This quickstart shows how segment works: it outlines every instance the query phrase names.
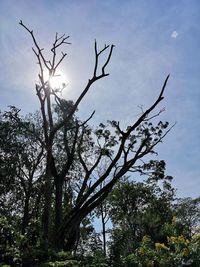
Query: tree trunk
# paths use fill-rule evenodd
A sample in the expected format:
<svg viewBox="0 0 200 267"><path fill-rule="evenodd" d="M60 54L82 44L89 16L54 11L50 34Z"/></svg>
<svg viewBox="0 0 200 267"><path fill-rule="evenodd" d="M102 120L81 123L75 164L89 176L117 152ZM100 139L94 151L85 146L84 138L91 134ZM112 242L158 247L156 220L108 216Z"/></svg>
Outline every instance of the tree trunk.
<svg viewBox="0 0 200 267"><path fill-rule="evenodd" d="M106 230L105 226L106 224L104 215L103 210L102 203L101 205L101 215L102 225L102 229L103 243L103 250L106 257Z"/></svg>
<svg viewBox="0 0 200 267"><path fill-rule="evenodd" d="M62 221L63 213L62 207L63 193L63 181L58 177L55 182L55 198L56 196L55 201L55 229L59 229L61 225Z"/></svg>
<svg viewBox="0 0 200 267"><path fill-rule="evenodd" d="M29 205L30 195L28 192L25 196L24 212L23 213L22 229L22 234L24 234L26 229L29 222Z"/></svg>
<svg viewBox="0 0 200 267"><path fill-rule="evenodd" d="M51 200L51 162L51 156L50 152L48 152L47 157L46 169L45 178L44 198L44 202L43 221L43 237L45 241L47 247L48 247L49 239L50 221Z"/></svg>
<svg viewBox="0 0 200 267"><path fill-rule="evenodd" d="M76 249L77 246L80 238L80 224L83 218L85 217L83 212L77 212L69 218L67 223L66 221L65 224L64 229L61 225L60 229L58 229L57 234L59 241L60 248L64 249L66 251L71 251L75 249Z"/></svg>
<svg viewBox="0 0 200 267"><path fill-rule="evenodd" d="M74 225L71 229L71 230L66 233L67 235L67 239L65 243L64 244L64 248L67 252L68 251L76 250L80 237L80 224L78 224Z"/></svg>

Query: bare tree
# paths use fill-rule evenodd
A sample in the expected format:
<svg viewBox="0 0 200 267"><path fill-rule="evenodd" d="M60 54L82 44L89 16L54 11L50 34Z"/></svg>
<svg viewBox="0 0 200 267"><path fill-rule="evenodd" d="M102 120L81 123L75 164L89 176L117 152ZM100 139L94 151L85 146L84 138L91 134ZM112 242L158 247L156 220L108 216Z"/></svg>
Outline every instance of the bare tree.
<svg viewBox="0 0 200 267"><path fill-rule="evenodd" d="M99 127L96 131L92 131L88 126L88 122L92 117L94 113L85 121L81 122L77 119L74 116L80 103L95 82L110 75L105 71L112 56L114 45L107 45L98 51L96 40L94 45L95 57L94 67L92 76L88 81L85 87L77 99L66 112L65 108L67 102L60 98L59 92L51 87L50 79L57 74L57 69L67 54L62 52L61 57L57 59L57 50L65 44L69 44L68 40L69 36L62 35L60 37L56 34L54 42L51 49L52 55L51 59L47 60L35 37L34 33L20 21L20 25L31 35L34 44L33 51L37 58L39 66L39 81L36 85L36 91L40 104L43 123L43 137L41 141L46 151L45 191L44 194L45 201L43 215L43 233L47 243L49 242L50 214L52 202L52 187L55 186L55 225L54 242L57 248L63 248L67 250L72 250L77 244L79 236L80 223L87 215L103 202L117 181L129 171L136 171L135 165L140 160L150 153L154 153L154 149L157 144L161 142L170 129L166 129L169 124L160 122L153 128L151 121L161 113L161 110L156 114L151 114L157 106L164 98L163 94L169 77L168 75L160 92L154 103L141 114L139 118L124 130L121 129L119 122L114 121L110 122L108 127L102 124ZM66 181L71 182L71 174L75 160L81 170L79 177L74 184L73 202L70 209L63 214L63 199L64 185ZM59 159L55 157L54 148L55 139L61 130L63 134L63 146L60 152L66 155L65 160L59 166ZM56 103L60 109L62 114L58 122L54 120L53 111L53 103ZM108 157L107 166L99 178L97 168L105 158ZM47 69L49 76L45 81L44 73ZM100 64L100 58L104 53L104 62ZM73 131L73 135L69 134Z"/></svg>

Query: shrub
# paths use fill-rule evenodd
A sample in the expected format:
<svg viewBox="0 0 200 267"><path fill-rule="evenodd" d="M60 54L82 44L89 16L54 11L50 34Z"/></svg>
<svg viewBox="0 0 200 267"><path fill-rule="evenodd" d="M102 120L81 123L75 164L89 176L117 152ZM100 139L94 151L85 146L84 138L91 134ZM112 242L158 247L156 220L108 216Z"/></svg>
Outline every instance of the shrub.
<svg viewBox="0 0 200 267"><path fill-rule="evenodd" d="M185 266L196 267L200 266L200 234L196 233L190 239L182 234L177 234L178 232L176 228L176 224L173 218L172 224L166 226L170 231L171 235L167 237L167 241L166 244L162 243L153 243L149 236L145 236L143 239L140 246L135 251L135 252L127 256L125 260L125 266L130 267L138 266L145 267L168 267Z"/></svg>
<svg viewBox="0 0 200 267"><path fill-rule="evenodd" d="M8 265L15 266L21 266L21 261L18 241L20 240L20 235L11 224L5 217L0 217L0 258L1 266L10 266Z"/></svg>

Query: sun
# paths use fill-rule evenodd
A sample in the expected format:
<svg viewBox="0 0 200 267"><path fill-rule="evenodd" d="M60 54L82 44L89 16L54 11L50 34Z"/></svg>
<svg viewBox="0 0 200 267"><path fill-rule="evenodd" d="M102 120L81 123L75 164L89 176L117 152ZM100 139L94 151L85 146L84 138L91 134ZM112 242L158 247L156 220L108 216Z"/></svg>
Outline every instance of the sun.
<svg viewBox="0 0 200 267"><path fill-rule="evenodd" d="M50 77L48 71L45 71L43 75L44 77L45 82L48 81L49 81L49 86L50 84L51 89L56 90L62 89L66 86L67 82L67 80L65 74L61 71L57 71L54 75Z"/></svg>

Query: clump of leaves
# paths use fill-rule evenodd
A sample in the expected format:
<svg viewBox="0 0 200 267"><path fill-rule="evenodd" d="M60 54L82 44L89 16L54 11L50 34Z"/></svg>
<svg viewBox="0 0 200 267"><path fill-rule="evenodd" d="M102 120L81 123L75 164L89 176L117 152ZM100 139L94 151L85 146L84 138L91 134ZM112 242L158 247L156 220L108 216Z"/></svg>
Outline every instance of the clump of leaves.
<svg viewBox="0 0 200 267"><path fill-rule="evenodd" d="M79 261L75 260L67 260L63 261L58 261L45 263L39 266L42 267L78 267L80 266Z"/></svg>
<svg viewBox="0 0 200 267"><path fill-rule="evenodd" d="M92 253L94 254L85 258L84 262L82 262L82 266L87 267L107 267L109 266L107 262L107 260L102 250L96 250Z"/></svg>
<svg viewBox="0 0 200 267"><path fill-rule="evenodd" d="M5 265L7 264L13 266L21 266L21 260L20 256L19 245L17 241L20 239L20 235L19 234L15 229L13 225L9 222L7 218L3 217L0 217L0 262Z"/></svg>
<svg viewBox="0 0 200 267"><path fill-rule="evenodd" d="M134 253L131 254L126 257L126 263L124 266L130 267L128 266L154 267L158 266L162 267L181 266L189 266L196 267L200 266L200 234L198 233L193 234L192 237L188 238L182 234L177 231L178 222L176 222L175 216L172 220L171 224L166 224L167 228L169 231L169 235L166 243L153 242L150 237L146 236L143 239L140 246L136 249Z"/></svg>

